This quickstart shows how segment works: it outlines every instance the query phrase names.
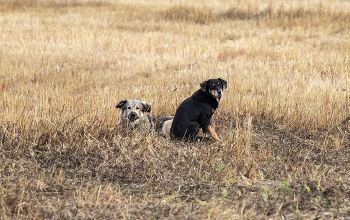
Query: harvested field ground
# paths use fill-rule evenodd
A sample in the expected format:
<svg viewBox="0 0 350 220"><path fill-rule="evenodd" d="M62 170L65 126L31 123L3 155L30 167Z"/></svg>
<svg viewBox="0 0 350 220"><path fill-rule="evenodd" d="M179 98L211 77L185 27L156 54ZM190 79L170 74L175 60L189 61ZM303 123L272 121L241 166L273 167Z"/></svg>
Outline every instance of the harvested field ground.
<svg viewBox="0 0 350 220"><path fill-rule="evenodd" d="M2 0L0 7L0 219L328 219L333 218L350 219L350 152L349 123L350 5L349 1L206 1L199 0L189 1L136 1L98 0L94 1L54 0ZM225 79L228 85L219 108L212 117L212 124L222 141L205 143L188 143L166 139L157 135L126 131L116 127L120 111L114 108L121 99L139 99L152 103L152 115L174 115L179 104L197 90L201 81L219 77Z"/></svg>

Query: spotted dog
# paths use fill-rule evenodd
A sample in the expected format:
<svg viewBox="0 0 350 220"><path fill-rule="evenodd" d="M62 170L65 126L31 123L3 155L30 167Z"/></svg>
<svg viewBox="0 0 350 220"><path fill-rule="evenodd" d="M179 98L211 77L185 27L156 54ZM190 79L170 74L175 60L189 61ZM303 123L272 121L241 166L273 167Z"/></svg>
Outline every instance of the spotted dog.
<svg viewBox="0 0 350 220"><path fill-rule="evenodd" d="M198 141L196 140L207 141L212 138L197 136L201 127L205 136L208 132L214 140L218 141L219 139L215 131L211 126L211 118L215 111L218 107L220 99L223 95L223 90L227 88L227 82L224 80L219 78L217 79L210 79L201 83L200 86L201 88L197 91L190 97L181 103L176 112L174 117L170 131L172 135L171 136L179 139L183 139L187 141Z"/></svg>
<svg viewBox="0 0 350 220"><path fill-rule="evenodd" d="M165 137L170 137L170 128L173 120L173 116L157 116L145 114L151 112L151 104L147 102L133 99L135 100L122 100L115 106L121 110L120 114L120 118L118 122L118 126L125 128L129 128L133 130L151 132L156 132L161 135Z"/></svg>

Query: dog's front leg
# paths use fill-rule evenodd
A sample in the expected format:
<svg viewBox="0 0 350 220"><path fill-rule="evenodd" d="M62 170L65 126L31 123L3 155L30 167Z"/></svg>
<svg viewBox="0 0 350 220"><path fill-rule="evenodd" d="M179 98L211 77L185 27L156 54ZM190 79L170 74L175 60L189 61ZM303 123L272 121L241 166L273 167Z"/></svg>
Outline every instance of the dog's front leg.
<svg viewBox="0 0 350 220"><path fill-rule="evenodd" d="M217 135L215 131L211 126L210 124L207 129L209 133L212 137L214 140L219 141L220 140Z"/></svg>

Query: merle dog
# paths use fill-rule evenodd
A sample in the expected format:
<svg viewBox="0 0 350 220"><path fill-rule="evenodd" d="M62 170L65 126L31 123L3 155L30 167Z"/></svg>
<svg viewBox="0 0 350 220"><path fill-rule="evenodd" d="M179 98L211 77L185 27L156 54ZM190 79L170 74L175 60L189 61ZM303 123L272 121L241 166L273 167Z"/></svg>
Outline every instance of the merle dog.
<svg viewBox="0 0 350 220"><path fill-rule="evenodd" d="M166 137L170 137L170 129L173 117L174 116L157 116L144 114L151 111L151 104L147 102L138 100L121 100L116 107L121 110L118 125L125 128L129 128L133 130L140 131L152 132L154 131Z"/></svg>

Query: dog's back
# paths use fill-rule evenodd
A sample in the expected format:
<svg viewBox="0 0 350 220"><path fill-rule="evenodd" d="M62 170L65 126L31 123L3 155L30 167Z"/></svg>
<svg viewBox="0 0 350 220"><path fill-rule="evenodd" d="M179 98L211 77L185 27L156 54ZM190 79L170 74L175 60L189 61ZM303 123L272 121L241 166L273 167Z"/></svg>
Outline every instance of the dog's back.
<svg viewBox="0 0 350 220"><path fill-rule="evenodd" d="M152 123L153 127L152 131L154 131L164 136L165 137L170 137L170 129L174 116L161 116L147 115L148 118L151 123Z"/></svg>

